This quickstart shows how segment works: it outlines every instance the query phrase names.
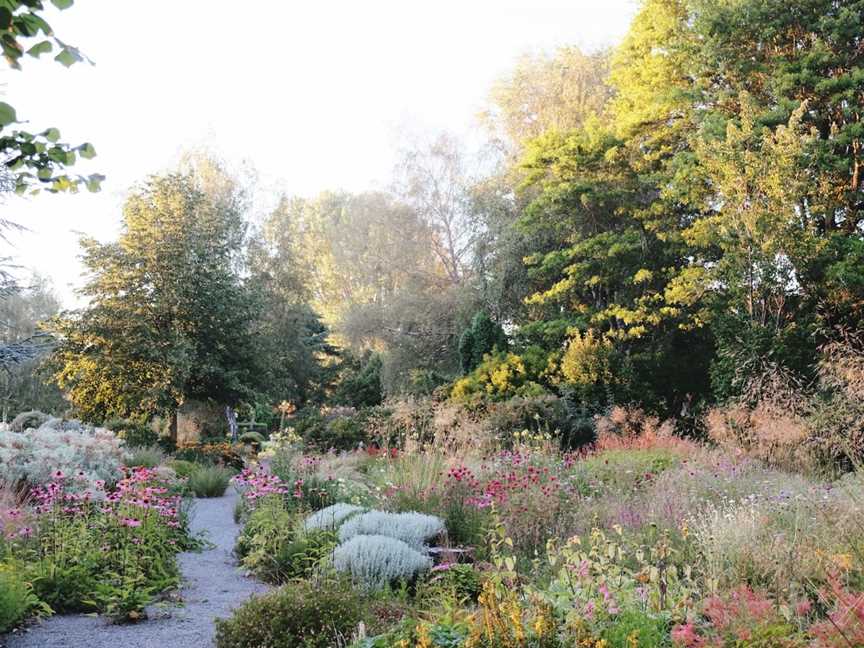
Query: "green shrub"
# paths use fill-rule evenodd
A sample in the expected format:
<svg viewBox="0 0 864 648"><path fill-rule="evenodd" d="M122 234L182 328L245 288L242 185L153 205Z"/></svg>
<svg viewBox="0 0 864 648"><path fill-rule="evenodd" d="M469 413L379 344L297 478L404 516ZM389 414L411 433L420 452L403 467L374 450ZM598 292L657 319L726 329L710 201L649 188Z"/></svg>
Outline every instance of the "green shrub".
<svg viewBox="0 0 864 648"><path fill-rule="evenodd" d="M614 622L609 624L601 633L601 637L609 648L631 648L635 645L646 648L663 648L671 645L669 638L669 623L667 618L650 615L644 612L633 610L627 610L616 616Z"/></svg>
<svg viewBox="0 0 864 648"><path fill-rule="evenodd" d="M165 458L163 451L157 446L150 446L148 447L135 447L127 454L124 462L127 467L137 467L154 468L162 463Z"/></svg>
<svg viewBox="0 0 864 648"><path fill-rule="evenodd" d="M275 648L328 648L346 643L363 617L364 601L345 582L330 579L319 582L297 581L264 595L252 598L236 610L230 619L216 619L216 648L261 648L267 646Z"/></svg>
<svg viewBox="0 0 864 648"><path fill-rule="evenodd" d="M462 333L459 343L459 353L463 374L469 373L482 363L486 355L506 351L509 345L506 335L502 327L491 319L487 313L478 311L472 319L470 327Z"/></svg>
<svg viewBox="0 0 864 648"><path fill-rule="evenodd" d="M457 601L476 601L482 590L483 580L480 573L471 564L451 564L445 566L437 567L434 575L426 582L427 594L432 598L441 598L440 594L449 594L454 596Z"/></svg>
<svg viewBox="0 0 864 648"><path fill-rule="evenodd" d="M27 411L19 414L10 422L10 429L15 432L22 432L27 429L37 428L49 420L49 415L39 411Z"/></svg>
<svg viewBox="0 0 864 648"><path fill-rule="evenodd" d="M196 497L207 498L223 496L234 473L232 470L219 466L200 466L189 476L187 484L189 489Z"/></svg>
<svg viewBox="0 0 864 648"><path fill-rule="evenodd" d="M168 466L173 469L178 477L185 478L189 477L198 469L198 465L192 462L178 459L169 461Z"/></svg>
<svg viewBox="0 0 864 648"><path fill-rule="evenodd" d="M244 460L237 447L225 441L220 442L193 444L179 447L174 454L174 458L199 464L214 465L222 465L239 471L244 468Z"/></svg>
<svg viewBox="0 0 864 648"><path fill-rule="evenodd" d="M18 574L7 566L0 564L0 633L6 632L18 624L35 609L38 609L41 605L39 600L29 587Z"/></svg>
<svg viewBox="0 0 864 648"><path fill-rule="evenodd" d="M114 432L119 437L126 441L127 446L132 447L151 447L159 443L159 434L148 425L140 422L128 419L116 418L105 422L104 427Z"/></svg>
<svg viewBox="0 0 864 648"><path fill-rule="evenodd" d="M265 439L260 433L253 431L249 431L239 436L239 442L244 444L251 445L259 448L265 443Z"/></svg>

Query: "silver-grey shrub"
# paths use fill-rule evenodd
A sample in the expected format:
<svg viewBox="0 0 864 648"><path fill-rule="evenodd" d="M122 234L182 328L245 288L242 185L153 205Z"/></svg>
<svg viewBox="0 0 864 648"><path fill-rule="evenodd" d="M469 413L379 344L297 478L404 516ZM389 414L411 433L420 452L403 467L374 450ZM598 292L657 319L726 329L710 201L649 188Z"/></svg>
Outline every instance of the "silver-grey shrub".
<svg viewBox="0 0 864 648"><path fill-rule="evenodd" d="M405 543L394 538L382 535L357 535L337 547L333 554L333 564L336 570L349 575L357 585L367 590L380 589L399 579L410 580L420 573L430 570L433 563L429 557Z"/></svg>
<svg viewBox="0 0 864 648"><path fill-rule="evenodd" d="M339 530L339 540L343 543L357 536L367 535L371 536L380 535L387 536L401 541L418 550L422 550L426 543L443 532L445 528L444 522L440 518L415 512L394 513L378 511L370 511L362 514L356 515L343 524Z"/></svg>
<svg viewBox="0 0 864 648"><path fill-rule="evenodd" d="M307 531L311 530L334 531L344 522L350 517L366 510L362 507L342 502L339 502L315 512L306 518L304 526Z"/></svg>

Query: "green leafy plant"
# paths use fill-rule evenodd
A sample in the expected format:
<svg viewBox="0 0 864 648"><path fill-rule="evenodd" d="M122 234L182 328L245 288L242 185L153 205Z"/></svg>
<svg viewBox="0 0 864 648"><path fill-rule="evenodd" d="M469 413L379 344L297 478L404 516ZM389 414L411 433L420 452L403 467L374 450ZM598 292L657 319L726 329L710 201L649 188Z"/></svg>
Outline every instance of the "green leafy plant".
<svg viewBox="0 0 864 648"><path fill-rule="evenodd" d="M40 600L18 572L9 565L0 564L0 634L9 631L34 611L40 611L44 613L50 613L50 609Z"/></svg>
<svg viewBox="0 0 864 648"><path fill-rule="evenodd" d="M187 487L196 497L205 498L220 497L224 495L227 489L231 479L235 474L233 470L219 466L199 466L188 476Z"/></svg>
<svg viewBox="0 0 864 648"><path fill-rule="evenodd" d="M260 648L264 646L278 646L282 648L328 648L346 642L364 615L364 601L346 582L329 578L322 580L292 582L262 596L254 596L236 610L230 619L216 619L216 648Z"/></svg>

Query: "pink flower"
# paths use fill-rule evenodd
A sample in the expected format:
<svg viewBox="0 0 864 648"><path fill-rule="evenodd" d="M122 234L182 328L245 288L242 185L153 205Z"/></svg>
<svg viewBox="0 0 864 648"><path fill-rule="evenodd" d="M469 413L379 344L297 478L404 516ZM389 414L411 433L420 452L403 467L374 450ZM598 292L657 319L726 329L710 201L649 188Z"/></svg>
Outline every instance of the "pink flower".
<svg viewBox="0 0 864 648"><path fill-rule="evenodd" d="M137 519L131 518L124 518L121 523L125 526L132 527L138 527L141 525L141 521Z"/></svg>

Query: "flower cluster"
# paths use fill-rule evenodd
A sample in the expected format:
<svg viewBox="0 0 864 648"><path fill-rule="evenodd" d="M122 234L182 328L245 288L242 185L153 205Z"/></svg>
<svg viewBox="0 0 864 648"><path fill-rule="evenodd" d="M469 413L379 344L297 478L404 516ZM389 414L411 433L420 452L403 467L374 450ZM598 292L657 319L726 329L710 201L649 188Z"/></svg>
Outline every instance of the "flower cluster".
<svg viewBox="0 0 864 648"><path fill-rule="evenodd" d="M290 493L291 489L278 477L259 465L253 468L246 468L231 480L240 491L249 509L254 509L259 500L270 495L284 495ZM295 482L295 490L302 487L302 480L298 486Z"/></svg>

